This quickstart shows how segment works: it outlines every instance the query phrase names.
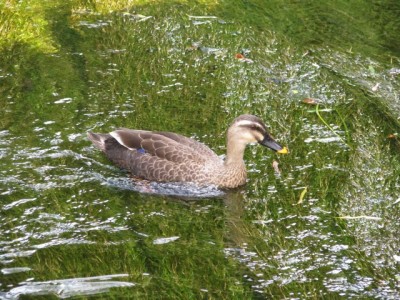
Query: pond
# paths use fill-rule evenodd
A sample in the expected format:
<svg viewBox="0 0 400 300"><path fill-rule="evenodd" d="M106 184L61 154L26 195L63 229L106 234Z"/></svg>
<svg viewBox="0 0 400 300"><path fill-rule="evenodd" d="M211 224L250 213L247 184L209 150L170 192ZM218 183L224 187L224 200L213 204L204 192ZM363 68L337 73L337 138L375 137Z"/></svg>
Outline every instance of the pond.
<svg viewBox="0 0 400 300"><path fill-rule="evenodd" d="M400 4L394 1L331 1L327 3L291 1L137 1L74 1L7 1L0 5L0 215L0 299L57 298L222 299L400 299L400 43L398 38ZM214 188L186 191L174 185L141 185L132 181L127 173L113 165L87 140L86 131L109 132L120 127L177 132L209 145L219 155L224 155L226 130L234 118L245 113L260 115L278 141L289 148L289 154L283 156L256 145L248 145L245 156L249 180L244 187L230 191L221 191Z"/></svg>

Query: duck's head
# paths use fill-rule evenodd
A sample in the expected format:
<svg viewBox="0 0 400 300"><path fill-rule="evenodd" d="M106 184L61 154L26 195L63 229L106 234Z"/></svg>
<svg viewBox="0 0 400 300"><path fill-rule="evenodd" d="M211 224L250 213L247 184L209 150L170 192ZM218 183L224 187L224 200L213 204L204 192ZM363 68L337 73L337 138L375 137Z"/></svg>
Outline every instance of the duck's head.
<svg viewBox="0 0 400 300"><path fill-rule="evenodd" d="M245 114L240 116L235 119L231 125L228 130L228 141L231 140L244 145L251 143L257 142L262 145L282 154L288 153L287 147L283 147L276 142L269 133L264 123L259 117L252 115Z"/></svg>

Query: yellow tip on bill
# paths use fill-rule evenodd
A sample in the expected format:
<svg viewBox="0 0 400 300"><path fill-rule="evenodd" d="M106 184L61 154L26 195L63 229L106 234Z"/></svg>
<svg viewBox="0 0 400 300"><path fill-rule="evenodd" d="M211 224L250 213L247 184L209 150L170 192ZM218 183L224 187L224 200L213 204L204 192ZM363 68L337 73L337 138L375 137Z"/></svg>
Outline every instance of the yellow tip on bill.
<svg viewBox="0 0 400 300"><path fill-rule="evenodd" d="M289 152L287 148L285 147L281 148L283 149L277 151L277 153L282 154L287 154Z"/></svg>

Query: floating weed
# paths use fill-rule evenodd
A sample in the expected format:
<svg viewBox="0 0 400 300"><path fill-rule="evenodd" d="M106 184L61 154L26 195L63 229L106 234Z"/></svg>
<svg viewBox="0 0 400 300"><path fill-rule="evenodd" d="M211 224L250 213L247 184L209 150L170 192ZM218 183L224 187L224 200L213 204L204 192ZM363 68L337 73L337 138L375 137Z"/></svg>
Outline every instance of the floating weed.
<svg viewBox="0 0 400 300"><path fill-rule="evenodd" d="M301 193L298 201L297 204L302 204L305 196L307 192L308 188L309 187L305 187L302 191Z"/></svg>
<svg viewBox="0 0 400 300"><path fill-rule="evenodd" d="M350 219L348 220L354 219L358 219L375 220L382 220L382 218L380 217L376 217L363 215L361 216L346 216L336 217L339 219Z"/></svg>
<svg viewBox="0 0 400 300"><path fill-rule="evenodd" d="M344 144L350 147L350 145L333 129L325 120L320 113L319 106L321 105L317 104L315 109L315 113L316 113L318 117L327 128ZM337 113L342 122L342 124L345 128L345 132L348 139L349 139L349 134L348 129L344 121L344 120L340 114L337 110L334 111L337 112Z"/></svg>

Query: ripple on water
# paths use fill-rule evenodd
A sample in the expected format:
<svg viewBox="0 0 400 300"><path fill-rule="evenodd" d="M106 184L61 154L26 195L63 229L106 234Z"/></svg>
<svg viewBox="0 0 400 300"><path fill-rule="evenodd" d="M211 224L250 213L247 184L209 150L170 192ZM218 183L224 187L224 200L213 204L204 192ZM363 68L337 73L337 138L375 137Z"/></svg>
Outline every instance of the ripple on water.
<svg viewBox="0 0 400 300"><path fill-rule="evenodd" d="M15 267L13 268L5 268L1 269L1 273L5 275L14 274L16 273L27 272L31 270L31 268L27 267Z"/></svg>
<svg viewBox="0 0 400 300"><path fill-rule="evenodd" d="M170 243L179 239L181 237L177 236L174 236L170 237L162 238L158 238L154 240L153 239L153 244L156 245L158 245Z"/></svg>
<svg viewBox="0 0 400 300"><path fill-rule="evenodd" d="M28 198L24 199L21 199L14 201L11 203L7 204L2 207L3 210L8 210L26 203L31 202L36 200L38 198Z"/></svg>
<svg viewBox="0 0 400 300"><path fill-rule="evenodd" d="M22 296L31 296L56 295L61 298L68 298L77 296L92 295L108 292L112 288L133 287L136 283L117 280L114 278L127 278L130 274L114 274L110 275L107 275L91 277L66 279L37 282L27 282L29 281L22 282L20 286L13 288L9 291L4 293L0 293L0 299L16 299Z"/></svg>
<svg viewBox="0 0 400 300"><path fill-rule="evenodd" d="M147 194L173 196L192 199L201 198L206 198L219 197L226 194L215 186L207 186L201 187L197 185L189 183L167 183L151 182L144 180L139 180L127 178L109 178L105 180L106 185L114 186L119 188Z"/></svg>
<svg viewBox="0 0 400 300"><path fill-rule="evenodd" d="M38 198L23 198L15 200L5 205L1 209L6 213L0 219L1 223L0 230L0 234L3 238L0 241L0 264L4 264L11 263L18 260L18 258L31 256L38 250L63 245L94 244L98 235L108 235L113 236L118 233L128 230L127 226L121 224L120 220L123 216L116 215L105 219L100 215L90 215L84 212L87 207L74 197L69 203L70 207L69 213L64 214L54 213L49 207L49 203L46 197ZM99 203L94 201L89 204L91 208L99 206L98 210L105 205L105 200Z"/></svg>

